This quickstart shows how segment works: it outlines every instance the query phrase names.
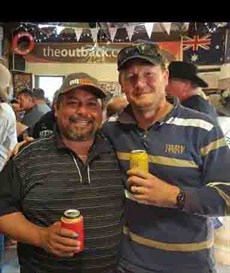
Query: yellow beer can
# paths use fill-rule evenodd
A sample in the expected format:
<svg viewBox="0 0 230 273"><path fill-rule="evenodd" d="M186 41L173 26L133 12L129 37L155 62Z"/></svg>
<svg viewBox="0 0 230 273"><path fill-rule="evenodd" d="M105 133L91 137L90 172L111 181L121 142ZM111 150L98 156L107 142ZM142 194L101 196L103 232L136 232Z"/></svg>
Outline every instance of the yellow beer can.
<svg viewBox="0 0 230 273"><path fill-rule="evenodd" d="M132 150L130 156L130 168L137 168L141 170L141 171L148 172L148 155L146 151L144 150Z"/></svg>

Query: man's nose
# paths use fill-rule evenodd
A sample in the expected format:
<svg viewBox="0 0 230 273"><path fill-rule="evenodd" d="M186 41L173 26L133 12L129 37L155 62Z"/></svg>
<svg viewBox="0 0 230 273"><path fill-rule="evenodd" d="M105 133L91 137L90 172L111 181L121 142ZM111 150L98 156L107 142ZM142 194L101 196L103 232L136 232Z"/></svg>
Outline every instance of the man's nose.
<svg viewBox="0 0 230 273"><path fill-rule="evenodd" d="M138 75L136 79L136 84L135 82L136 86L141 87L145 85L146 81L144 76L142 75Z"/></svg>
<svg viewBox="0 0 230 273"><path fill-rule="evenodd" d="M85 114L88 113L88 110L86 106L85 105L81 105L76 109L77 113Z"/></svg>

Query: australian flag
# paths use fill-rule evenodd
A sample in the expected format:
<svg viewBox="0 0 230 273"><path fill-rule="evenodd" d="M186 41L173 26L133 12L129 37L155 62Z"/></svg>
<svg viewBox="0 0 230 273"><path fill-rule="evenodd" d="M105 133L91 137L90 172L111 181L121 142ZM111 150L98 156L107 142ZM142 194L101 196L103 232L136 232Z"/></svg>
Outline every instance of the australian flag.
<svg viewBox="0 0 230 273"><path fill-rule="evenodd" d="M198 65L207 65L220 64L224 62L224 53L225 47L224 49L225 41L225 34L222 32L216 32L215 33L203 34L201 35L197 34L192 36L194 37L183 36L182 38L183 56L183 61L189 62Z"/></svg>

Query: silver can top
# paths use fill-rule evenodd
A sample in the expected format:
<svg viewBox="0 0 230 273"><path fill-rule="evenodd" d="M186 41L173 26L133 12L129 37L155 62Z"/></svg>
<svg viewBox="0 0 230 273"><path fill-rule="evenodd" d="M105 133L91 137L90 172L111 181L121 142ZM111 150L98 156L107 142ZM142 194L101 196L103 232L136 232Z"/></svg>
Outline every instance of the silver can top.
<svg viewBox="0 0 230 273"><path fill-rule="evenodd" d="M68 219L75 219L79 217L80 215L80 211L76 209L69 209L64 212L64 217Z"/></svg>
<svg viewBox="0 0 230 273"><path fill-rule="evenodd" d="M131 154L142 154L147 152L144 150L133 150L132 149Z"/></svg>

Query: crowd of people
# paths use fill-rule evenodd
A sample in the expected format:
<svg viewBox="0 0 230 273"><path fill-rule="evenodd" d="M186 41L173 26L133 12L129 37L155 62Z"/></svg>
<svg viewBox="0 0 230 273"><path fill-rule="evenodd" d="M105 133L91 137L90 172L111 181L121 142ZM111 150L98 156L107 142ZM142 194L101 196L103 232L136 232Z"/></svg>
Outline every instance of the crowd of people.
<svg viewBox="0 0 230 273"><path fill-rule="evenodd" d="M216 273L215 259L213 253L213 217L229 215L230 183L230 151L222 130L217 120L216 112L210 103L197 93L197 87L204 87L208 84L198 77L196 66L182 62L173 62L168 66L167 60L157 45L153 43L138 42L123 48L118 54L117 61L121 91L124 95L107 103L106 94L96 79L85 73L74 73L67 75L61 87L55 94L52 109L46 109L45 117L38 109L44 102L36 101L33 91L23 90L17 95L17 100L25 113L21 122L26 125L28 134L37 139L21 147L17 155L8 160L0 174L1 187L0 194L0 232L18 241L17 246L21 273L79 273L204 273ZM84 218L85 232L85 249L79 253L80 242L76 233L62 227L60 221L64 211L71 208L79 209ZM145 150L148 156L148 165L149 169L147 173L137 168L130 168L130 155L133 150ZM107 106L112 110L106 118L105 111ZM31 121L35 115L37 120ZM38 97L43 93L38 91Z"/></svg>

